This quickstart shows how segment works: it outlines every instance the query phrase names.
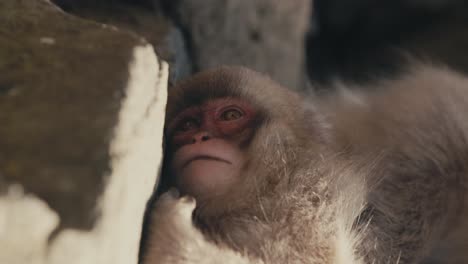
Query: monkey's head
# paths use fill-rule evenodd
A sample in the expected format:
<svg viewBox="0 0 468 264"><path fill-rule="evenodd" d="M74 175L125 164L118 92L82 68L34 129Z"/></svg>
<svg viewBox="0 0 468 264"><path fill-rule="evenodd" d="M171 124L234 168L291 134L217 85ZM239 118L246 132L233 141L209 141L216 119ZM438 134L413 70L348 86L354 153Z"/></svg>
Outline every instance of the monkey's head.
<svg viewBox="0 0 468 264"><path fill-rule="evenodd" d="M300 96L280 86L268 78L251 70L239 67L222 67L217 69L200 73L178 84L169 91L165 131L165 159L162 177L164 186L175 186L184 194L190 195L196 198L199 210L208 215L216 215L245 208L250 208L259 196L274 193L277 186L286 184L299 168L304 167L303 163L310 159L310 150L317 150L324 140L319 119L313 108L303 102Z"/></svg>

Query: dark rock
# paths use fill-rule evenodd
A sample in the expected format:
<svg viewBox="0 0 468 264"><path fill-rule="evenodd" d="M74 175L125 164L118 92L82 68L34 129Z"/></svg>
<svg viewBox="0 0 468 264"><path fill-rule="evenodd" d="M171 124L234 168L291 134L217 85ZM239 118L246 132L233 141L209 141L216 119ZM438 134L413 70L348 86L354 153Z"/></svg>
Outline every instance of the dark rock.
<svg viewBox="0 0 468 264"><path fill-rule="evenodd" d="M318 28L307 37L307 55L308 73L310 78L317 81L327 81L332 80L338 76L355 81L367 81L376 78L380 75L391 75L399 72L404 69L403 65L407 55L438 63L442 63L468 73L468 61L464 55L468 40L468 6L466 1L458 0L401 0L397 1L387 0L382 1L362 0L357 1L349 0L314 0L314 6L315 13L314 18Z"/></svg>
<svg viewBox="0 0 468 264"><path fill-rule="evenodd" d="M90 1L64 0L55 0L55 2L68 12L83 18L106 24L117 26L119 28L132 31L145 38L149 43L153 45L159 57L170 64L171 80L180 79L188 76L192 73L191 66L191 62L188 57L185 45L185 40L177 27L172 22L169 18L164 15L161 5L157 3L153 6L150 0L133 1L119 0Z"/></svg>

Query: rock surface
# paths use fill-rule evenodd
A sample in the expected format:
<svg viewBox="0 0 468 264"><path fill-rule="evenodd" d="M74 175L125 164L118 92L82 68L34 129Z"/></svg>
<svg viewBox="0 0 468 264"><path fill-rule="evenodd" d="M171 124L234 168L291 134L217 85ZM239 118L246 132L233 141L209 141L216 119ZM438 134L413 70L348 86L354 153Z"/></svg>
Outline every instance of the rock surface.
<svg viewBox="0 0 468 264"><path fill-rule="evenodd" d="M186 41L181 31L165 13L162 2L166 0L153 2L150 0L102 0L98 1L92 0L51 0L66 11L77 16L102 23L115 25L119 28L132 31L145 38L155 49L159 57L170 64L170 80L173 82L188 76L192 73L192 62L187 52Z"/></svg>
<svg viewBox="0 0 468 264"><path fill-rule="evenodd" d="M161 155L161 144L168 70L166 63L157 60L151 45L136 35L107 26L68 15L47 0L1 0L0 5L0 113L0 249L0 263L18 264L23 263L41 264L46 263L136 263L144 209L156 181Z"/></svg>
<svg viewBox="0 0 468 264"><path fill-rule="evenodd" d="M171 64L170 81L174 82L188 76L192 73L221 65L243 65L268 74L284 85L293 89L303 89L306 85L305 56L305 36L309 29L312 1L308 0L283 1L279 0L224 0L220 1L214 0L201 1L191 0L170 1L164 0L140 0L136 1L120 0L103 0L99 1L83 0L52 0L68 11L80 17L114 25L131 30L146 38L155 48L159 55Z"/></svg>
<svg viewBox="0 0 468 264"><path fill-rule="evenodd" d="M297 0L293 1L275 0L259 0L255 1L247 0L207 0L203 1L191 0L170 1L167 5L170 13L185 34L195 71L206 69L225 64L232 65L243 65L267 74L282 84L292 89L303 89L305 85L305 35L308 30L312 4L311 0Z"/></svg>

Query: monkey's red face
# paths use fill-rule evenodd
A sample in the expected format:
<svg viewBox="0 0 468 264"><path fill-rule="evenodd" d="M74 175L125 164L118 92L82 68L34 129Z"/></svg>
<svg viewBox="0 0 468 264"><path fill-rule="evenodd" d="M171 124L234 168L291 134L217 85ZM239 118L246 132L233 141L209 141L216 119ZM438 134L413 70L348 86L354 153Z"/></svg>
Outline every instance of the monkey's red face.
<svg viewBox="0 0 468 264"><path fill-rule="evenodd" d="M187 108L176 116L174 120L169 124L170 138L173 151L171 166L173 173L176 177L176 184L182 191L198 198L209 195L223 194L239 180L241 170L245 163L245 154L241 147L243 143L249 139L253 132L252 128L255 112L250 104L238 99L224 98L209 101L201 105Z"/></svg>

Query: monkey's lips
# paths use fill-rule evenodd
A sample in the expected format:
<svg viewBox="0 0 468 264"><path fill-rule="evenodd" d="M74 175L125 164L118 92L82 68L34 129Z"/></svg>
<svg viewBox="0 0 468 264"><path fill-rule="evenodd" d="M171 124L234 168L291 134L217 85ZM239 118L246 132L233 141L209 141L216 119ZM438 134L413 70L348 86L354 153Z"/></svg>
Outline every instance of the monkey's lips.
<svg viewBox="0 0 468 264"><path fill-rule="evenodd" d="M193 163L198 161L219 162L224 164L229 165L237 164L240 159L241 154L236 147L231 145L222 140L215 140L210 140L201 144L197 144L187 145L182 147L174 153L172 164L173 168L181 170L184 169Z"/></svg>
<svg viewBox="0 0 468 264"><path fill-rule="evenodd" d="M189 165L191 163L195 161L203 160L210 161L217 161L222 162L233 165L232 164L230 161L218 157L207 155L198 155L196 156L188 158L185 162L184 161L181 167L183 169Z"/></svg>
<svg viewBox="0 0 468 264"><path fill-rule="evenodd" d="M210 197L218 193L227 191L232 183L236 179L237 169L234 162L226 159L219 156L209 155L199 153L199 154L191 156L189 158L181 160L180 165L175 171L175 180L176 185L182 192L190 195L198 199Z"/></svg>

